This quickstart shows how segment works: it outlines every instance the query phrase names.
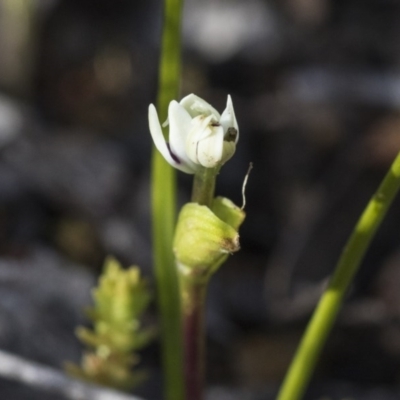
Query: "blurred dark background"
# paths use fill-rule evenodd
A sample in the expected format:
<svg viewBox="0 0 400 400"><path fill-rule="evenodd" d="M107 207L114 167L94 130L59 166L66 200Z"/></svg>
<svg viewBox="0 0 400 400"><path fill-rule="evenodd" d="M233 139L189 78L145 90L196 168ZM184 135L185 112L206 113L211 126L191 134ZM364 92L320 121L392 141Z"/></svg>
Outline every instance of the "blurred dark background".
<svg viewBox="0 0 400 400"><path fill-rule="evenodd" d="M241 232L242 252L231 257L211 282L208 305L208 367L209 399L272 399L325 283L358 216L400 148L400 2L395 0L187 0L185 5L182 96L194 92L222 111L228 94L232 96L240 128L240 140L235 157L223 168L216 191L241 205L241 186L250 161L255 164L246 190L248 215ZM64 360L78 361L82 350L73 333L77 324L85 322L82 309L90 303L90 292L106 255L113 254L126 265L138 264L152 280L149 199L149 175L151 140L147 125L147 105L155 101L162 9L160 0L0 0L0 348L60 369ZM307 399L400 399L400 201L396 201L369 251L316 371ZM150 400L162 398L158 347L156 343L143 352L143 363L151 373L150 381L136 391ZM45 399L44 395L0 379L1 399ZM191 177L180 173L180 203L189 200ZM156 319L155 307L148 318Z"/></svg>

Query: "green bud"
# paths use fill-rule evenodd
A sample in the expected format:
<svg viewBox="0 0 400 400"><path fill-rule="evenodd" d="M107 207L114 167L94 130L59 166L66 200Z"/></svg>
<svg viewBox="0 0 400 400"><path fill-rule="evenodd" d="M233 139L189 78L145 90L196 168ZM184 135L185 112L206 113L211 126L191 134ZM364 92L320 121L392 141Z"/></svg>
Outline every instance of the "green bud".
<svg viewBox="0 0 400 400"><path fill-rule="evenodd" d="M227 199L221 198L216 198L213 203L212 210L197 203L187 203L182 209L180 213L175 234L174 243L174 253L181 273L193 279L206 281L211 274L217 269L226 258L228 254L234 253L240 249L238 229L244 218L244 213L231 202Z"/></svg>

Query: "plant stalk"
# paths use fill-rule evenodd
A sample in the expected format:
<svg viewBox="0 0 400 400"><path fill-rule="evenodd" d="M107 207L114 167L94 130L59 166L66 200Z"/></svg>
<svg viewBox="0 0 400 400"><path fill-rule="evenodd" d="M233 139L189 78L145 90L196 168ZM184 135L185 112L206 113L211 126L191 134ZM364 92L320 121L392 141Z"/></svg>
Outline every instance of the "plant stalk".
<svg viewBox="0 0 400 400"><path fill-rule="evenodd" d="M185 390L186 400L202 400L204 391L205 361L205 335L204 320L205 298L208 282L208 278L196 276L197 272L195 269L188 274L178 268L179 279L180 283L181 308L184 351L184 370ZM210 207L213 201L218 167L213 169L201 167L194 177L192 195L191 201L203 205Z"/></svg>
<svg viewBox="0 0 400 400"><path fill-rule="evenodd" d="M178 280L172 248L176 217L176 174L174 169L167 163L159 152L153 146L152 160L151 185L153 228L153 257L155 272L158 304L161 326L161 345L165 400L183 400L184 396L182 339ZM181 20L183 4L183 0L164 0L164 16L160 59L159 66L159 86L157 100L157 107L161 121L166 121L169 103L179 97L181 70Z"/></svg>
<svg viewBox="0 0 400 400"><path fill-rule="evenodd" d="M400 187L400 153L399 153L378 189L371 199L356 225L344 249L328 287L322 296L303 337L276 400L298 400L302 398L313 373L318 359L339 311L348 288L358 270L369 245L388 210Z"/></svg>
<svg viewBox="0 0 400 400"><path fill-rule="evenodd" d="M185 378L185 386L186 400L202 400L204 389L204 373L205 355L204 314L205 298L207 287L207 283L203 282L198 282L187 277L181 276L182 313L183 321L184 352Z"/></svg>
<svg viewBox="0 0 400 400"><path fill-rule="evenodd" d="M192 191L192 202L196 202L201 205L211 206L214 196L216 181L216 175L218 174L219 168L217 167L213 168L209 168L201 167L197 173L194 176Z"/></svg>

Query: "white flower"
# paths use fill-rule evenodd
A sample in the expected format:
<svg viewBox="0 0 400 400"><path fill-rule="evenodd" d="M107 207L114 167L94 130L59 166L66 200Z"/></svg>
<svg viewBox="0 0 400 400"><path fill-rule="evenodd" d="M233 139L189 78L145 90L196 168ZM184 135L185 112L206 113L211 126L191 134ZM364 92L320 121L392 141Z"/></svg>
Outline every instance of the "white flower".
<svg viewBox="0 0 400 400"><path fill-rule="evenodd" d="M234 154L239 132L231 98L228 94L226 107L221 116L209 103L191 93L179 102L175 101L170 101L168 112L168 119L163 126L169 125L169 142L164 138L156 109L152 103L149 107L149 123L150 131L156 147L164 157L168 163L186 173L193 174L202 166L208 168L213 168L226 162Z"/></svg>

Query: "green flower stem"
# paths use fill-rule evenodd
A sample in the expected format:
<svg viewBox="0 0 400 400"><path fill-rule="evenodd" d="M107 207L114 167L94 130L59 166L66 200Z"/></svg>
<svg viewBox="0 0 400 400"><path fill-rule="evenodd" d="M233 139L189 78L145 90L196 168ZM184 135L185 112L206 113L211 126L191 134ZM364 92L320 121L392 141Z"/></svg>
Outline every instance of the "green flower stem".
<svg viewBox="0 0 400 400"><path fill-rule="evenodd" d="M157 150L153 147L152 162L152 205L153 227L154 264L157 283L157 297L161 323L162 358L165 384L165 399L170 400L182 400L184 396L183 377L183 360L179 296L177 276L172 248L173 236L176 218L176 176L175 171L163 158ZM161 121L166 121L169 102L178 98L179 92L181 69L181 20L183 0L164 0L164 21L159 72L159 87L157 105Z"/></svg>
<svg viewBox="0 0 400 400"><path fill-rule="evenodd" d="M296 400L301 399L312 376L316 363L333 325L342 303L347 290L357 271L369 245L400 187L400 153L399 153L381 184L364 211L346 245L330 282L319 303L309 324L290 367L277 398L279 400Z"/></svg>
<svg viewBox="0 0 400 400"><path fill-rule="evenodd" d="M201 167L198 172L194 176L192 192L192 202L196 202L201 205L205 205L211 207L214 196L216 180L216 175L218 174L219 168L207 168Z"/></svg>
<svg viewBox="0 0 400 400"><path fill-rule="evenodd" d="M185 385L186 400L202 400L204 389L204 371L205 349L204 324L204 311L205 297L207 286L207 282L194 280L182 274L180 281L181 286L183 326L184 347Z"/></svg>

